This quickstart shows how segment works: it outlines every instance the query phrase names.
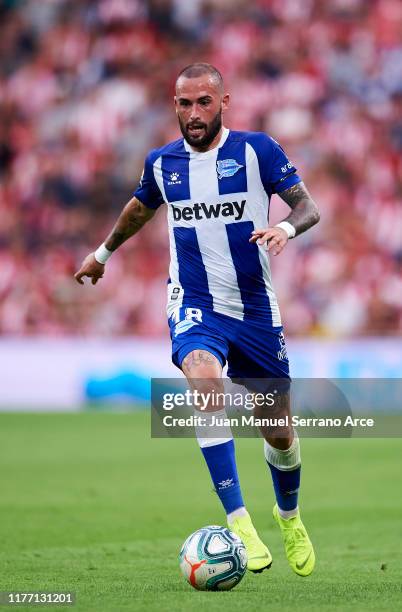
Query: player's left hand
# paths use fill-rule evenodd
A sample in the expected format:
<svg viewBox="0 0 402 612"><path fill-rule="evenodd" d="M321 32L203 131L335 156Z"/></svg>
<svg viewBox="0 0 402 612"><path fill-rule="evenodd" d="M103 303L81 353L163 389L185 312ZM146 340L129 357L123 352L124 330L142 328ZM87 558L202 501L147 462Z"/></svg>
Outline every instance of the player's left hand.
<svg viewBox="0 0 402 612"><path fill-rule="evenodd" d="M253 231L249 240L249 242L256 243L259 245L266 245L265 247L268 252L272 252L273 255L278 255L283 249L287 243L289 239L287 234L282 228L278 227L271 227L273 228L258 229Z"/></svg>

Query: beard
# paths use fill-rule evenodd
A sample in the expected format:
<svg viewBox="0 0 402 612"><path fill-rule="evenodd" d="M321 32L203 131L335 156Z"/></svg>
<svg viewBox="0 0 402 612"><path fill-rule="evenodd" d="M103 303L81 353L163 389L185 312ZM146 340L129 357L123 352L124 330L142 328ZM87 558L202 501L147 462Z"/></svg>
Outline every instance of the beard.
<svg viewBox="0 0 402 612"><path fill-rule="evenodd" d="M194 121L191 125L190 123L186 124L178 117L181 132L184 138L189 145L196 149L205 150L213 141L221 129L222 127L222 113L220 110L208 125L200 121ZM192 134L189 128L191 126L200 128L199 134Z"/></svg>

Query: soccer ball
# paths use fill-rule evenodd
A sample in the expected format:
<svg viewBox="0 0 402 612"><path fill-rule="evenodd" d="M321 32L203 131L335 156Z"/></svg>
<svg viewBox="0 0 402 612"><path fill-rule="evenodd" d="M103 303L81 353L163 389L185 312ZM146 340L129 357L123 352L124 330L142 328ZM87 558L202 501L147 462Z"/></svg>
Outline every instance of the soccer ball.
<svg viewBox="0 0 402 612"><path fill-rule="evenodd" d="M188 537L181 548L179 559L181 571L188 582L197 590L230 590L240 582L246 572L247 556L244 544L238 536L225 527L212 525L197 530Z"/></svg>

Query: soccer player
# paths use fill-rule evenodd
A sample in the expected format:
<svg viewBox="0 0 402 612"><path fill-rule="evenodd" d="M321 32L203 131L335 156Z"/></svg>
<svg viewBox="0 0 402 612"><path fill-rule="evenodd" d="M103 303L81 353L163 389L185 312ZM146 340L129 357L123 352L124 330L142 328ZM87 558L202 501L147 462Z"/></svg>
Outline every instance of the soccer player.
<svg viewBox="0 0 402 612"><path fill-rule="evenodd" d="M222 117L230 102L220 72L210 64L196 63L185 68L178 76L174 104L183 137L149 153L146 159L142 178L133 198L127 203L107 239L97 250L86 257L75 277L81 285L84 277L90 277L94 285L103 276L107 259L122 243L141 229L163 203L167 204L171 259L167 310L172 342L172 361L184 373L192 388L204 392L222 390L222 369L228 362L228 377L235 379L289 379L289 366L278 306L271 282L269 254L278 255L290 240L318 222L319 212L309 193L279 144L265 133L232 131L223 126ZM265 459L271 472L276 499L273 513L282 533L289 565L298 575L307 576L313 571L315 560L313 547L300 517L298 499L301 466L299 440L291 427L283 437L263 430ZM272 560L269 550L259 537L244 504L237 472L233 437L199 437L199 443L218 495L226 513L229 528L242 538L248 554L248 569L256 573L270 567ZM276 192L292 209L284 221L273 227L267 227L270 196Z"/></svg>

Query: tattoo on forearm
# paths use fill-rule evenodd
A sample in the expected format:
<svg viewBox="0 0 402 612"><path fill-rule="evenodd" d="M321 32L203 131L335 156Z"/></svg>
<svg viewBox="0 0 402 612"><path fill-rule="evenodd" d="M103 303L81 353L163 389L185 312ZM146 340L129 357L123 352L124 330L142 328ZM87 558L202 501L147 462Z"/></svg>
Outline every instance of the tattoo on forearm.
<svg viewBox="0 0 402 612"><path fill-rule="evenodd" d="M153 210L147 209L142 205L131 202L129 202L123 210L112 231L107 238L105 242L106 248L112 251L115 250L129 238L139 231L148 220L153 216L154 212Z"/></svg>
<svg viewBox="0 0 402 612"><path fill-rule="evenodd" d="M288 217L285 220L292 224L296 230L296 234L299 234L305 231L317 223L319 222L320 216L318 209L314 201L311 197L303 182L301 182L278 194L285 201L292 210Z"/></svg>
<svg viewBox="0 0 402 612"><path fill-rule="evenodd" d="M106 247L107 248L111 251L113 251L117 249L128 237L123 232L119 232L116 230L114 230L107 239L105 243Z"/></svg>
<svg viewBox="0 0 402 612"><path fill-rule="evenodd" d="M110 250L114 251L129 238L135 234L143 226L144 222L142 222L133 215L127 215L125 219L119 220L116 224L108 238L106 243L106 247Z"/></svg>

